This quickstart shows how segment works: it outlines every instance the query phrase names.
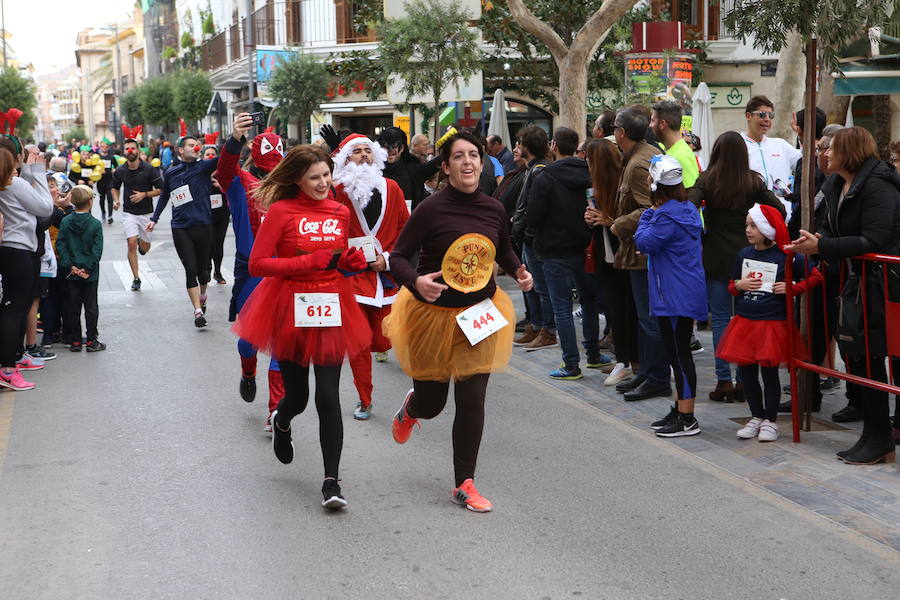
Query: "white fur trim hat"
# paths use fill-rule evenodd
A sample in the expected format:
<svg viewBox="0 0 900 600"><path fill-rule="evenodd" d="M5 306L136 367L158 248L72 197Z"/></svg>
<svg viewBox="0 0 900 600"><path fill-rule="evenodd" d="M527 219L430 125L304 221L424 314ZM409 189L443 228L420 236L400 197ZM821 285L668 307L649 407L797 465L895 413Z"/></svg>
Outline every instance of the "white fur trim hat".
<svg viewBox="0 0 900 600"><path fill-rule="evenodd" d="M372 151L373 164L382 171L384 169L387 158L387 152L382 148L378 142L370 139L366 136L358 133L353 133L346 137L339 145L337 151L333 157L334 167L334 171L336 175L342 170L354 148L361 144L368 144Z"/></svg>

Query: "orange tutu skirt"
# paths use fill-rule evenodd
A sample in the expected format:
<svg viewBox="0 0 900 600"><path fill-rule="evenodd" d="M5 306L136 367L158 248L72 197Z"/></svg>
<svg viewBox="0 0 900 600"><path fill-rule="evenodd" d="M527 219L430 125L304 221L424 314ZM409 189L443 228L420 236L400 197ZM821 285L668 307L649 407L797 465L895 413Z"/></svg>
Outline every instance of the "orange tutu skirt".
<svg viewBox="0 0 900 600"><path fill-rule="evenodd" d="M258 349L279 360L295 362L305 366L311 364L326 366L341 364L346 356L353 356L367 349L371 342L371 331L368 322L355 299L350 281L345 278L324 282L295 281L277 277L266 277L259 283L242 308L233 327L232 331ZM294 293L334 292L337 285L341 312L341 326L329 327L296 327L294 321Z"/></svg>
<svg viewBox="0 0 900 600"><path fill-rule="evenodd" d="M455 308L442 307L420 301L407 289L403 287L392 306L391 314L383 320L383 332L390 340L399 364L407 375L416 380L441 381L460 380L479 374L501 371L506 369L512 352L512 341L514 334L515 314L511 299L499 287L491 299L509 324L473 347L457 324L456 316L469 307Z"/></svg>
<svg viewBox="0 0 900 600"><path fill-rule="evenodd" d="M786 364L790 358L789 329L787 321L765 320L752 320L736 315L731 320L721 339L716 352L717 357L738 365L757 364L766 367L778 367ZM794 347L799 359L806 359L806 343L800 335L795 333Z"/></svg>

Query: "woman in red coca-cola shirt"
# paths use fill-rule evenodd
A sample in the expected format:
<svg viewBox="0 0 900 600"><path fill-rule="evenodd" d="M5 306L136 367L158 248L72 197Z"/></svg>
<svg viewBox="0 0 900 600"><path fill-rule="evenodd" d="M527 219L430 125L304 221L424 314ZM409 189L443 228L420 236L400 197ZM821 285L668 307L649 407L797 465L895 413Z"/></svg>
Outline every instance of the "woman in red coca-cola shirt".
<svg viewBox="0 0 900 600"><path fill-rule="evenodd" d="M274 453L281 462L287 464L293 460L290 420L305 410L309 396L308 378L310 364L314 368L316 383L316 406L320 421L320 438L324 463L323 506L334 510L347 506L337 482L343 435L339 398L339 384L341 365L345 356L358 353L368 346L366 321L354 298L351 282L346 275L367 268L363 253L347 245L349 210L331 197L332 162L326 152L316 146L297 146L262 181L254 193L254 199L266 214L257 234L249 262L250 275L263 278L240 312L233 331L259 349L269 353L280 362L286 393L272 416Z"/></svg>

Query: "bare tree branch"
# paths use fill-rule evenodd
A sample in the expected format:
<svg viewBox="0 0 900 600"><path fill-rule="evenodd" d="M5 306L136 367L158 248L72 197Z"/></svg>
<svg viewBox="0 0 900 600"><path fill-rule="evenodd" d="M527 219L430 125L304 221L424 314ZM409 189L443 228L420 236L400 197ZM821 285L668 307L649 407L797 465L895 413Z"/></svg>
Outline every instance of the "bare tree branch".
<svg viewBox="0 0 900 600"><path fill-rule="evenodd" d="M580 58L592 56L598 46L605 39L614 23L635 4L635 0L606 0L597 11L592 14L578 32L575 37L569 51Z"/></svg>
<svg viewBox="0 0 900 600"><path fill-rule="evenodd" d="M552 28L537 17L526 7L523 0L507 0L511 16L521 27L536 37L547 46L555 61L559 64L566 59L569 51L562 39Z"/></svg>

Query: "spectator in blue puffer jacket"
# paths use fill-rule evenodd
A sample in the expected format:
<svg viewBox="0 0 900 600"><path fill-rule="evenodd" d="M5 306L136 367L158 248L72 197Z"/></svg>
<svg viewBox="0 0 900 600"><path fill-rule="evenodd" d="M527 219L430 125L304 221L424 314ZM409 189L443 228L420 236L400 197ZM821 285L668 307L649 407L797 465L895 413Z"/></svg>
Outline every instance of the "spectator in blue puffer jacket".
<svg viewBox="0 0 900 600"><path fill-rule="evenodd" d="M661 438L694 435L700 432L699 424L693 413L696 394L696 373L690 348L694 320L706 319L707 303L704 269L702 265L701 220L696 207L687 200L687 194L683 185L681 164L669 155L657 155L650 159L649 174L652 206L642 213L634 239L637 250L648 256L650 315L658 320L661 334L676 381L677 401L667 416L651 424Z"/></svg>

